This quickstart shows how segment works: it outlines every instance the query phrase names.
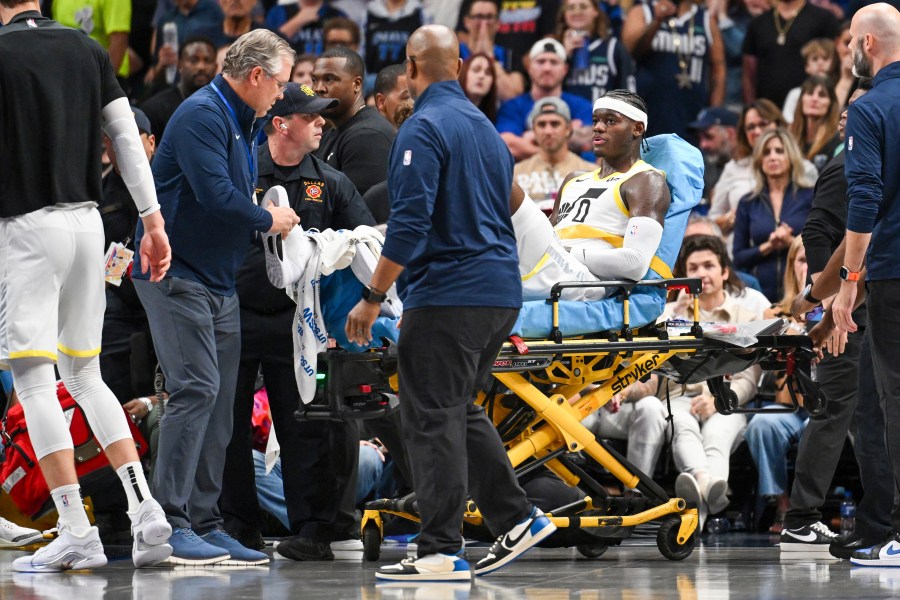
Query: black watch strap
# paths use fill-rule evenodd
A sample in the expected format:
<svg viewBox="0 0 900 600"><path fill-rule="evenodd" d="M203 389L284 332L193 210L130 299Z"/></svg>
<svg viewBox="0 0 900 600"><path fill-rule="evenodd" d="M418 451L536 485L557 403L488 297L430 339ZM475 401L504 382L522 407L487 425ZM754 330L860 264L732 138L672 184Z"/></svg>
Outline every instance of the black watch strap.
<svg viewBox="0 0 900 600"><path fill-rule="evenodd" d="M365 286L362 290L361 294L363 299L367 302L374 304L379 304L384 302L387 298L387 293L379 292L370 286Z"/></svg>
<svg viewBox="0 0 900 600"><path fill-rule="evenodd" d="M804 290L803 296L806 301L817 305L821 303L821 301L812 295L812 290L813 284L808 284Z"/></svg>

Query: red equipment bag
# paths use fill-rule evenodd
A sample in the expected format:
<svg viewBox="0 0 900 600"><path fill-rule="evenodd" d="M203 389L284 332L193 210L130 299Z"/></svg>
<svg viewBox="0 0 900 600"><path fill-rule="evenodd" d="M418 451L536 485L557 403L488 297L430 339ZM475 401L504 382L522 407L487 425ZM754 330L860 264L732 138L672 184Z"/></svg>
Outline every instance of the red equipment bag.
<svg viewBox="0 0 900 600"><path fill-rule="evenodd" d="M39 467L35 452L32 446L22 406L19 404L9 409L2 428L3 463L0 467L0 486L24 514L35 520L54 509L49 489ZM107 459L89 426L84 412L60 381L57 385L57 395L70 429L74 447L76 472L81 484L85 485L93 479L103 477L105 468L111 468ZM139 455L143 456L148 450L145 440L127 412L126 417Z"/></svg>

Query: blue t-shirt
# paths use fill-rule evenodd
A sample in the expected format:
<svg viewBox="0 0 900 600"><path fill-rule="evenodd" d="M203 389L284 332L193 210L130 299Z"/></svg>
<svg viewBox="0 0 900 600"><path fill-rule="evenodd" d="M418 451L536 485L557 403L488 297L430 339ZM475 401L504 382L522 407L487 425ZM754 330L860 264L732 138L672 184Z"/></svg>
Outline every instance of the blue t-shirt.
<svg viewBox="0 0 900 600"><path fill-rule="evenodd" d="M497 117L496 129L500 133L510 133L520 136L529 129L528 116L534 106L535 102L530 93L526 92L501 104ZM583 124L590 126L592 122L593 106L591 102L579 96L563 91L560 97L569 107L573 120L581 120ZM597 159L591 151L585 151L580 156L586 160L593 162Z"/></svg>
<svg viewBox="0 0 900 600"><path fill-rule="evenodd" d="M325 21L337 17L347 17L346 13L325 3L318 10L318 19L307 24L298 30L288 41L298 55L305 54L320 55L323 51L323 28ZM298 4L285 5L277 4L267 11L265 22L265 28L278 32L280 27L299 12Z"/></svg>
<svg viewBox="0 0 900 600"><path fill-rule="evenodd" d="M507 64L507 58L509 54L506 49L498 45L494 45L494 55L493 57L497 63L501 65L506 71L512 71L512 65ZM471 50L465 42L459 42L460 58L464 60L468 59L472 54Z"/></svg>
<svg viewBox="0 0 900 600"><path fill-rule="evenodd" d="M416 100L414 113L399 130L390 153L388 183L391 199L391 212L382 256L406 267L406 279L400 291L405 309L433 306L464 306L520 308L522 299L516 243L509 210L514 161L505 144L484 114L468 100L458 82L454 80L432 84Z"/></svg>

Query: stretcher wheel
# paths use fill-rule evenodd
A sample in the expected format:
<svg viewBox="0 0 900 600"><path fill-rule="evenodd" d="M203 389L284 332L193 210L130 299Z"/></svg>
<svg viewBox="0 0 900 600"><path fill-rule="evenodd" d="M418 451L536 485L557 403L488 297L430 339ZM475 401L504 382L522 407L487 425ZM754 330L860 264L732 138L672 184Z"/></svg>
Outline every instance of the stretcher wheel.
<svg viewBox="0 0 900 600"><path fill-rule="evenodd" d="M680 561L691 555L695 546L696 540L696 531L689 537L684 544L678 544L678 534L682 520L677 516L666 519L660 526L657 535L657 546L663 556L670 560Z"/></svg>
<svg viewBox="0 0 900 600"><path fill-rule="evenodd" d="M600 543L594 544L587 544L576 546L577 551L583 556L591 559L598 558L604 554L608 550L608 546Z"/></svg>
<svg viewBox="0 0 900 600"><path fill-rule="evenodd" d="M379 560L380 555L380 549L382 541L382 533L377 523L373 521L369 521L364 527L362 533L362 540L364 548L364 556L366 560L371 562Z"/></svg>
<svg viewBox="0 0 900 600"><path fill-rule="evenodd" d="M723 394L714 394L714 405L718 414L727 415L733 414L738 405L737 394L729 389L723 389Z"/></svg>

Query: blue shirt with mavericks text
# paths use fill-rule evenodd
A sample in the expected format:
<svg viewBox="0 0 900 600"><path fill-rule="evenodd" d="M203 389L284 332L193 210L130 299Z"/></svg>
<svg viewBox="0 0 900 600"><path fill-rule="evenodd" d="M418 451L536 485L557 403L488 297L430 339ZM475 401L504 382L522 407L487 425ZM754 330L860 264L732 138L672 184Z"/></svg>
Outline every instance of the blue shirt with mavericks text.
<svg viewBox="0 0 900 600"><path fill-rule="evenodd" d="M850 106L847 119L845 143L845 172L848 184L849 207L847 229L854 232L872 234L866 262L868 280L900 279L900 174L900 140L896 137L900 127L900 60L883 67L873 79L873 88Z"/></svg>
<svg viewBox="0 0 900 600"><path fill-rule="evenodd" d="M457 80L433 83L416 99L414 113L400 128L390 153L388 183L391 199L391 211L383 256L406 267L406 279L401 294L405 309L433 306L467 306L520 308L522 299L516 242L508 207L515 161L491 123L477 107L468 100Z"/></svg>
<svg viewBox="0 0 900 600"><path fill-rule="evenodd" d="M166 133L152 164L157 194L172 250L172 260L168 275L192 280L205 286L217 295L228 296L235 294L235 274L243 262L254 231L267 232L272 226L272 215L254 204L252 198L256 182L256 150L251 141L258 133L261 120L255 118L255 110L242 101L220 74L208 85L199 90L181 104L168 123ZM136 238L137 256L144 227L139 223ZM131 277L147 280L148 275L135 268ZM228 104L215 92L213 85L217 87Z"/></svg>

